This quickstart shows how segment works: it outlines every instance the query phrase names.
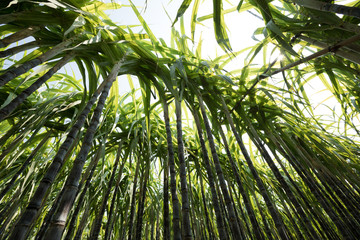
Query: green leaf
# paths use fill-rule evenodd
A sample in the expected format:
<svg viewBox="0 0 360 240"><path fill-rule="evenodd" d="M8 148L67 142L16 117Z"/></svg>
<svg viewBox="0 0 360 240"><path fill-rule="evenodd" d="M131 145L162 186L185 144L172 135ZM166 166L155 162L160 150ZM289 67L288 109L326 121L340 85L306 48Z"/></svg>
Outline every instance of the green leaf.
<svg viewBox="0 0 360 240"><path fill-rule="evenodd" d="M159 43L158 42L158 41L153 33L143 18L139 12L136 7L131 0L129 0L132 8L138 19L146 32L150 38L151 41L155 44Z"/></svg>
<svg viewBox="0 0 360 240"><path fill-rule="evenodd" d="M84 17L80 15L80 16L77 17L74 21L72 25L65 31L64 36L65 36L74 30L74 29L84 26L86 22Z"/></svg>
<svg viewBox="0 0 360 240"><path fill-rule="evenodd" d="M236 9L238 12L240 11L243 3L243 0L241 0L237 6Z"/></svg>
<svg viewBox="0 0 360 240"><path fill-rule="evenodd" d="M215 36L217 41L221 48L225 51L232 51L230 44L229 39L226 32L226 28L224 20L222 10L223 12L222 5L222 0L213 0L213 5L214 13L213 17L215 32Z"/></svg>
<svg viewBox="0 0 360 240"><path fill-rule="evenodd" d="M224 75L218 74L220 75L216 75L219 77L232 85L236 86L236 85L232 80L231 78L225 75Z"/></svg>
<svg viewBox="0 0 360 240"><path fill-rule="evenodd" d="M249 10L255 7L249 3L244 3L246 4L242 4L242 6L240 10L237 9L237 7L233 7L225 10L223 10L223 14L231 13L236 11L241 12ZM201 22L206 20L211 19L213 18L213 14L207 14L209 15L202 16L198 18L197 19L198 22Z"/></svg>
<svg viewBox="0 0 360 240"><path fill-rule="evenodd" d="M281 47L287 51L291 54L295 56L299 56L298 55L292 48L289 44L287 40L285 40L285 37L282 32L275 23L271 20L267 23L266 28L268 29L275 34L276 37L275 37L278 42L280 43Z"/></svg>
<svg viewBox="0 0 360 240"><path fill-rule="evenodd" d="M178 10L176 17L172 25L173 27L174 25L178 20L182 15L183 17L183 15L189 6L191 4L192 0L184 0L181 5L179 9Z"/></svg>
<svg viewBox="0 0 360 240"><path fill-rule="evenodd" d="M195 28L197 20L197 14L199 6L200 0L195 0L192 12L191 19L191 38L193 42L194 40L195 32Z"/></svg>

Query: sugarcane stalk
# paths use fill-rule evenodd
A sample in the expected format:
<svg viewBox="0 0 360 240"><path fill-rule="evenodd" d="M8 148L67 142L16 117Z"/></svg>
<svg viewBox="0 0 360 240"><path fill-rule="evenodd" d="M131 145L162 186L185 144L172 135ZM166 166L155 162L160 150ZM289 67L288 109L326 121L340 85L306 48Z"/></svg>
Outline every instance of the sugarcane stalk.
<svg viewBox="0 0 360 240"><path fill-rule="evenodd" d="M52 132L50 130L42 140L31 153L27 159L24 162L20 168L15 174L12 178L10 182L6 184L6 185L5 189L2 190L0 194L0 202L2 199L5 195L14 185L14 184L17 179L23 172L30 163L34 157L35 157L38 152L48 140L50 137Z"/></svg>
<svg viewBox="0 0 360 240"><path fill-rule="evenodd" d="M111 234L113 230L113 223L114 223L112 215L113 215L116 199L117 194L119 190L120 180L121 182L123 169L124 167L126 162L127 156L125 156L122 161L121 167L120 167L118 175L116 182L115 188L112 199L109 211L108 221L105 230L106 228L105 233L104 240L108 240L111 236Z"/></svg>
<svg viewBox="0 0 360 240"><path fill-rule="evenodd" d="M0 40L0 48L4 48L10 44L18 41L22 39L26 38L30 36L34 33L40 30L40 27L38 26L30 26L30 27L23 29L20 30Z"/></svg>
<svg viewBox="0 0 360 240"><path fill-rule="evenodd" d="M5 24L16 20L17 18L18 17L24 14L30 12L28 11L24 11L20 12L12 12L14 13L0 15L0 24Z"/></svg>
<svg viewBox="0 0 360 240"><path fill-rule="evenodd" d="M130 214L129 219L127 224L128 228L128 240L130 240L132 239L133 229L133 219L135 214L136 198L135 200L137 181L138 183L138 178L140 166L140 159L137 160L137 161L133 183L133 187L132 192L130 210Z"/></svg>
<svg viewBox="0 0 360 240"><path fill-rule="evenodd" d="M307 62L313 59L315 59L326 54L330 52L336 53L339 49L340 48L348 45L360 40L360 34L351 37L331 46L321 50L304 58L298 60L272 72L264 74L258 76L254 83L247 91L236 103L232 109L230 111L231 114L236 108L240 106L241 103L244 99L255 87L260 81L267 78L291 68Z"/></svg>
<svg viewBox="0 0 360 240"><path fill-rule="evenodd" d="M311 192L315 197L330 218L339 230L335 234L337 235L339 232L342 236L342 238L351 239L351 231L342 220L336 213L332 207L330 206L328 201L332 201L331 200L324 191L314 178L305 167L303 163L298 161L296 155L294 154L298 154L300 158L305 159L309 157L304 155L307 152L299 145L301 144L297 145L295 151L291 151L285 143L283 145L286 149L287 155L285 155L288 159L289 163L291 164L302 179L309 188ZM287 136L283 136L283 139L278 139L281 141L287 140L290 141Z"/></svg>
<svg viewBox="0 0 360 240"><path fill-rule="evenodd" d="M82 35L81 34L80 35L76 35L58 44L43 54L36 58L28 61L19 66L12 69L8 70L3 74L0 77L0 87L3 86L13 79L25 73L31 69L41 64L55 56L63 52L66 48L68 46L73 43L80 38L78 37Z"/></svg>
<svg viewBox="0 0 360 240"><path fill-rule="evenodd" d="M112 172L109 180L108 183L107 189L102 201L100 208L100 210L96 216L90 231L90 237L89 239L93 240L97 240L99 236L102 223L102 220L104 215L108 200L111 190L115 175L118 165L120 158L121 144L117 153L114 166L112 168Z"/></svg>
<svg viewBox="0 0 360 240"><path fill-rule="evenodd" d="M123 63L122 59L116 63L112 69L106 81L107 82L104 88L100 97L89 126L84 137L84 140L80 150L74 162L73 168L71 170L66 182L64 189L64 193L60 201L59 206L57 210L52 219L49 227L45 233L45 239L49 239L60 240L62 236L65 226L66 220L75 199L79 184L79 182L84 164L85 164L86 159L92 145L93 138L100 120L100 117L103 109L112 84L116 79L116 77L120 68Z"/></svg>
<svg viewBox="0 0 360 240"><path fill-rule="evenodd" d="M55 178L59 172L63 164L65 156L85 122L87 116L90 112L93 105L103 89L107 83L107 82L111 80L109 77L108 80L103 82L98 88L93 95L81 113L73 126L67 136L65 141L63 142L54 158L54 159L50 166L46 172L24 212L21 215L12 234L11 233L10 239L15 240L20 240L25 239L28 231L35 221L38 215L41 206L45 200L46 193L53 183Z"/></svg>
<svg viewBox="0 0 360 240"><path fill-rule="evenodd" d="M82 181L79 186L79 191L82 187L84 181L85 182L84 187L78 199L76 207L72 215L72 217L70 221L69 226L67 233L64 240L68 240L72 239L75 229L76 221L79 215L79 213L83 204L88 188L89 189L93 174L94 174L97 164L101 157L100 151L101 147L99 149L91 161L87 170L82 179Z"/></svg>
<svg viewBox="0 0 360 240"><path fill-rule="evenodd" d="M192 240L193 238L191 229L190 218L190 206L189 202L187 182L186 171L186 166L184 154L184 145L182 137L182 132L181 109L181 100L175 97L176 118L178 149L178 154L180 173L181 192L182 198L182 230L185 240Z"/></svg>
<svg viewBox="0 0 360 240"><path fill-rule="evenodd" d="M11 113L21 104L25 101L25 99L38 89L43 84L49 79L60 69L66 64L75 56L75 52L70 52L64 57L59 61L56 64L56 65L47 72L35 82L33 84L23 91L15 98L9 103L7 105L0 109L0 122L4 120Z"/></svg>
<svg viewBox="0 0 360 240"><path fill-rule="evenodd" d="M215 183L216 179L213 175L211 166L207 150L206 148L202 130L200 120L198 114L196 110L193 110L193 114L198 134L200 142L201 149L206 170L211 193L213 207L215 212L217 228L218 228L219 235L219 239L227 239L226 236L227 236L224 225L224 218L220 209L219 201L217 195L218 195L215 187Z"/></svg>
<svg viewBox="0 0 360 240"><path fill-rule="evenodd" d="M359 64L360 66L360 60L359 53L345 51L340 49L334 52L334 54L338 56L346 59L356 64ZM318 47L322 48L326 48L330 47L330 45L320 41L312 39L308 37L304 36L299 36L299 40L300 39ZM350 46L349 47L350 49Z"/></svg>
<svg viewBox="0 0 360 240"><path fill-rule="evenodd" d="M281 238L284 239L289 239L286 229L286 228L282 220L278 211L274 205L269 195L266 190L265 186L263 182L259 176L255 167L240 136L237 131L234 124L227 106L225 103L225 101L221 98L223 109L225 113L226 118L228 121L230 125L232 131L235 136L237 142L245 159L254 178L259 188L259 190L264 199L274 221L276 227Z"/></svg>
<svg viewBox="0 0 360 240"><path fill-rule="evenodd" d="M173 215L172 224L173 222L173 228L174 240L179 240L181 239L180 216L180 206L179 201L177 196L176 183L176 174L174 156L174 151L173 147L171 130L170 125L168 110L168 105L165 98L164 100L163 98L163 109L166 132L167 140L168 158L170 173L170 185L172 201Z"/></svg>
<svg viewBox="0 0 360 240"><path fill-rule="evenodd" d="M138 206L137 220L136 227L135 239L138 240L140 240L141 239L143 223L144 208L145 204L147 188L147 183L149 178L150 166L150 159L148 155L145 161L146 161L145 169L146 167L145 173L143 173L144 177L143 175L142 187L140 193L140 197L139 195L140 200ZM147 239L147 238L148 237L144 238Z"/></svg>
<svg viewBox="0 0 360 240"><path fill-rule="evenodd" d="M165 158L163 161L163 180L164 184L163 189L163 197L164 201L163 203L164 207L163 207L164 235L164 240L170 240L170 225L169 206L169 170L168 159Z"/></svg>
<svg viewBox="0 0 360 240"><path fill-rule="evenodd" d="M214 234L213 228L209 217L208 208L205 199L205 194L203 180L201 174L199 174L200 184L200 188L202 199L204 210L205 214L206 226L208 233L209 239L215 239ZM198 165L198 163L196 160L195 163L196 164ZM199 171L200 171L199 166L197 166Z"/></svg>
<svg viewBox="0 0 360 240"><path fill-rule="evenodd" d="M4 50L5 51L0 51L0 58L4 58L11 55L14 55L20 52L31 49L40 45L38 43L37 41L33 41L12 48Z"/></svg>
<svg viewBox="0 0 360 240"><path fill-rule="evenodd" d="M291 1L303 7L304 7L316 10L328 12L331 12L344 15L351 16L358 18L360 18L360 8L355 7L351 7L337 4L330 3L314 0L293 0Z"/></svg>
<svg viewBox="0 0 360 240"><path fill-rule="evenodd" d="M0 156L0 163L4 160L7 155L16 147L17 147L19 143L23 140L30 131L29 130L25 130L25 131L21 133L4 149L3 150Z"/></svg>
<svg viewBox="0 0 360 240"><path fill-rule="evenodd" d="M82 236L84 229L88 223L88 218L90 214L90 206L88 205L85 206L85 211L83 213L78 227L75 235L73 239L74 240L79 240L83 239Z"/></svg>
<svg viewBox="0 0 360 240"><path fill-rule="evenodd" d="M255 144L259 150L261 155L262 155L264 160L265 160L272 171L277 180L280 184L285 192L290 201L296 209L297 214L294 215L299 219L299 221L305 231L307 231L307 235L309 235L315 239L319 237L309 220L306 214L303 210L294 194L286 182L284 178L281 174L278 168L275 164L270 155L261 141L261 140L253 126L252 126L250 120L246 116L242 118L249 127L250 132L252 133L252 139ZM241 114L245 115L241 108ZM306 222L303 224L302 220Z"/></svg>
<svg viewBox="0 0 360 240"><path fill-rule="evenodd" d="M198 98L201 111L206 131L213 159L215 166L216 172L220 183L220 187L223 194L227 210L229 215L230 225L233 236L235 236L239 238L239 239L243 239L244 237L243 233L240 228L237 222L236 217L229 193L220 163L218 155L216 151L215 143L212 134L211 129L207 115L202 98L199 94Z"/></svg>
<svg viewBox="0 0 360 240"><path fill-rule="evenodd" d="M246 210L247 210L256 239L260 240L265 238L261 230L258 222L256 218L255 213L252 206L248 195L245 190L241 181L240 175L237 167L230 151L229 148L225 135L221 127L220 125L219 130L220 134L229 160L232 167L233 173L241 195L242 195Z"/></svg>

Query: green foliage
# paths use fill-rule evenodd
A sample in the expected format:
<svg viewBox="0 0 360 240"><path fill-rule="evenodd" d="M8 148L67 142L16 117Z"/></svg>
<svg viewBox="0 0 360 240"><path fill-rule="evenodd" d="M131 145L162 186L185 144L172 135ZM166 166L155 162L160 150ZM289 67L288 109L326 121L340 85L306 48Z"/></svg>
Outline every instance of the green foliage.
<svg viewBox="0 0 360 240"><path fill-rule="evenodd" d="M71 51L76 55L67 66L79 71L79 75L61 72L55 73L0 122L0 236L4 239L41 238L59 223L54 220L61 208L58 201L68 181L74 182L75 198L58 238L71 239L75 236L82 238L121 239L126 238L149 239L165 239L164 230L168 228L171 236L182 236L171 223L165 223L164 201L169 202L169 218L175 217L173 198L164 199L164 192L175 193L184 204L187 191L188 219L178 219L182 225L186 222L192 231L187 232L189 238L222 238L239 239L238 232L243 238L264 239L358 239L360 223L359 195L360 179L359 115L360 111L359 64L351 55L359 53L360 45L359 40L348 42L360 32L355 20L347 16L341 18L333 13L306 8L283 1L235 1L228 10L222 10L222 0L213 0L213 13L197 18L197 12L202 6L202 1L183 1L174 22L181 18L193 2L190 25L191 37L185 36L184 22L180 19L180 33L172 29L172 48L164 40L158 40L133 3L128 6L91 0L75 1L31 1L23 0L0 9L1 36L10 35L30 26L41 26L40 30L32 34L37 45L22 54L21 58L12 55L2 60L1 75L12 70L76 35L81 36L41 64L39 69L30 69L24 74L16 77L0 88L0 110L33 84L40 77ZM254 31L254 35L261 40L252 47L232 52L223 15L235 11L241 14L250 9L258 11L264 19L264 26ZM86 105L103 91L113 67L121 65L106 101L92 139L84 139L85 133L89 131L96 107L91 105L89 113L70 145L65 148L62 144L78 121ZM216 40L225 53L211 60L201 57L202 42L195 44L195 30L200 22L213 18ZM119 26L112 22L106 14L106 10L123 7L134 12L146 34L140 33L130 26ZM76 167L78 155L84 141L90 141L91 145L75 180L72 173ZM51 182L38 207L28 205L36 197L40 182ZM58 171L52 175L53 181L43 177L50 172L55 156L60 150L65 152ZM163 107L169 105L169 122L171 138L167 138ZM229 68L235 57L244 56L245 64L241 69ZM27 225L21 222L28 208L33 212L33 220ZM119 95L124 79L129 82L129 92ZM169 140L174 146L174 163L170 162ZM177 122L175 115L180 109L183 114ZM199 114L199 124L195 124L194 114ZM178 149L180 133L184 146ZM219 211L215 207L214 200L218 198ZM175 179L175 186L170 186L170 178ZM258 64L258 56L262 57L263 65ZM183 130L176 129L180 120ZM320 47L326 50L317 55ZM12 49L14 44L0 51Z"/></svg>

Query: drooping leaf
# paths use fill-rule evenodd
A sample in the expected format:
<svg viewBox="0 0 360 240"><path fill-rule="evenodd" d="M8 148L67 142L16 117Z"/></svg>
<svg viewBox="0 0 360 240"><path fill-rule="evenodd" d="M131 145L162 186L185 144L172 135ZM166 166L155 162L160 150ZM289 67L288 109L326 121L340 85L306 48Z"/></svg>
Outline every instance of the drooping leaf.
<svg viewBox="0 0 360 240"><path fill-rule="evenodd" d="M215 35L216 39L218 43L222 48L225 51L232 51L227 33L226 32L226 27L222 11L223 11L222 6L222 0L213 0L213 9L214 11L213 16Z"/></svg>
<svg viewBox="0 0 360 240"><path fill-rule="evenodd" d="M173 23L172 24L173 27L174 25L178 20L185 12L190 5L192 1L193 0L183 0L183 1L179 9L178 10L177 14Z"/></svg>
<svg viewBox="0 0 360 240"><path fill-rule="evenodd" d="M74 21L72 25L65 31L64 36L65 36L74 30L74 29L84 26L86 22L84 17L80 15L80 16L77 17Z"/></svg>

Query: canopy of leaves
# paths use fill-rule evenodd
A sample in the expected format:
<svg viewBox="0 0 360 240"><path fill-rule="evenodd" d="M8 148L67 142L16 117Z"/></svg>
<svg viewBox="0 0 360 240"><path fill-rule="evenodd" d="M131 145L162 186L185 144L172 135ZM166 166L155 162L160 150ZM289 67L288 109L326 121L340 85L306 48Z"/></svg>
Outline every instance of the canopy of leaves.
<svg viewBox="0 0 360 240"><path fill-rule="evenodd" d="M303 0L285 1L248 0L230 1L213 0L213 10L209 15L196 17L203 3L197 0L183 1L173 21L171 47L162 39L157 39L134 4L124 5L93 0L21 0L0 2L0 239L88 239L360 239L360 162L359 132L360 94L360 31L357 1L337 4ZM264 21L263 27L254 30L254 39L261 39L252 47L236 52L232 50L225 15L235 12L240 15L250 11ZM204 59L201 54L202 43L193 41L196 29L204 21L213 21L215 38L225 53L212 60ZM142 28L114 24L105 10L123 8L135 13ZM183 17L192 9L189 29L192 36L185 36ZM245 59L241 69L229 68L237 56ZM125 81L130 90L123 95L118 94ZM65 72L63 66L70 66L81 74ZM261 66L258 62L259 56L263 59ZM175 29L180 23L180 33Z"/></svg>

